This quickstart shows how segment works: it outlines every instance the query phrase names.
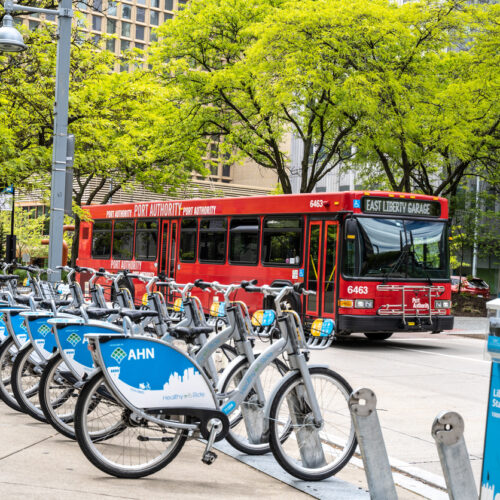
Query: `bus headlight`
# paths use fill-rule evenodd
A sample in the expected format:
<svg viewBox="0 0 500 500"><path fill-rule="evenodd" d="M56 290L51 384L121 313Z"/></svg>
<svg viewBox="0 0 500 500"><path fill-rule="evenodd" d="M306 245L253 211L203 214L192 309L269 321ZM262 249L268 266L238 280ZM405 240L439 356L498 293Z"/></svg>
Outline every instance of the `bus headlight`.
<svg viewBox="0 0 500 500"><path fill-rule="evenodd" d="M434 303L435 308L440 309L450 309L451 307L451 301L449 300L435 300Z"/></svg>
<svg viewBox="0 0 500 500"><path fill-rule="evenodd" d="M355 308L365 309L369 309L373 308L374 303L373 299L356 299L355 302Z"/></svg>

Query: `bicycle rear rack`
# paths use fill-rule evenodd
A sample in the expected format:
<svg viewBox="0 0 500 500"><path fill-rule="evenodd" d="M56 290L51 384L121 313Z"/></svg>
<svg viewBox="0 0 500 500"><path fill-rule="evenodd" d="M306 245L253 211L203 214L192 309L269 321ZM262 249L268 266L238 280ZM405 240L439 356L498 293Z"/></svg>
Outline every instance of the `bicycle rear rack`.
<svg viewBox="0 0 500 500"><path fill-rule="evenodd" d="M445 292L445 287L441 285L433 285L429 286L423 285L388 285L382 284L377 286L377 291L401 291L401 304L385 304L378 309L377 314L386 316L390 315L401 316L404 325L408 325L407 318L409 317L429 320L429 324L432 324L433 316L443 315L447 314L445 309L433 309L431 299L439 297ZM409 292L419 293L422 292L427 295L428 300L428 304L420 304L414 303L415 307L411 308L406 306L406 299Z"/></svg>

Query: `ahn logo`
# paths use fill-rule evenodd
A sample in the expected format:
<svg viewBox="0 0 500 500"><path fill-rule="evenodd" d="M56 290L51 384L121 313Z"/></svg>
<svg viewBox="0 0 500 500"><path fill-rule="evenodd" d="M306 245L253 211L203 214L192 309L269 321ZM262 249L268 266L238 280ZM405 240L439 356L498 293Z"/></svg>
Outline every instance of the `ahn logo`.
<svg viewBox="0 0 500 500"><path fill-rule="evenodd" d="M113 358L119 365L127 356L124 350L119 347L118 346L111 354L111 358Z"/></svg>
<svg viewBox="0 0 500 500"><path fill-rule="evenodd" d="M81 337L77 334L76 333L72 333L67 339L68 342L74 347L81 341Z"/></svg>
<svg viewBox="0 0 500 500"><path fill-rule="evenodd" d="M153 359L154 359L155 355L154 352L154 348L144 348L142 349L132 349L129 351L128 360Z"/></svg>

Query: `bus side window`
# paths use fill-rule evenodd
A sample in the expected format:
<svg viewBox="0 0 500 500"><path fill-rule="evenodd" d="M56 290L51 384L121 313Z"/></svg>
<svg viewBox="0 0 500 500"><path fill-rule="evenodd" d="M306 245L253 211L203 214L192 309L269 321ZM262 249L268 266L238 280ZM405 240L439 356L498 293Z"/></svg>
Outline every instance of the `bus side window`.
<svg viewBox="0 0 500 500"><path fill-rule="evenodd" d="M179 257L181 262L195 262L196 258L197 229L197 219L191 219L183 219L181 223L179 251Z"/></svg>
<svg viewBox="0 0 500 500"><path fill-rule="evenodd" d="M232 218L230 223L229 244L229 261L233 264L257 264L258 260L259 226L259 219L255 218Z"/></svg>
<svg viewBox="0 0 500 500"><path fill-rule="evenodd" d="M148 261L156 260L157 256L158 236L158 224L157 220L138 220L136 230L135 256L137 260Z"/></svg>
<svg viewBox="0 0 500 500"><path fill-rule="evenodd" d="M199 258L200 262L224 263L226 259L226 246L227 218L211 218L201 219L200 224L199 253Z"/></svg>
<svg viewBox="0 0 500 500"><path fill-rule="evenodd" d="M112 221L95 221L93 225L92 238L92 258L101 259L106 259L110 257L111 253Z"/></svg>
<svg viewBox="0 0 500 500"><path fill-rule="evenodd" d="M303 223L302 218L278 217L269 217L264 219L262 254L262 261L267 264L300 266L302 259Z"/></svg>
<svg viewBox="0 0 500 500"><path fill-rule="evenodd" d="M131 260L133 253L134 229L135 220L118 220L114 222L113 235L112 258L122 260Z"/></svg>

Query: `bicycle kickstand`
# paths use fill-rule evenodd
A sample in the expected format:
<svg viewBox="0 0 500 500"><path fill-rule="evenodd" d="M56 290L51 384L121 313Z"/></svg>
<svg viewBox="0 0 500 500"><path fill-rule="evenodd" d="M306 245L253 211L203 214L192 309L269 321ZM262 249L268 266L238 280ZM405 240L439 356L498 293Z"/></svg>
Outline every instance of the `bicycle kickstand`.
<svg viewBox="0 0 500 500"><path fill-rule="evenodd" d="M217 454L211 450L217 435L223 428L222 422L215 418L208 421L207 427L210 433L208 438L206 447L202 457L202 462L208 465L212 464L217 458Z"/></svg>

